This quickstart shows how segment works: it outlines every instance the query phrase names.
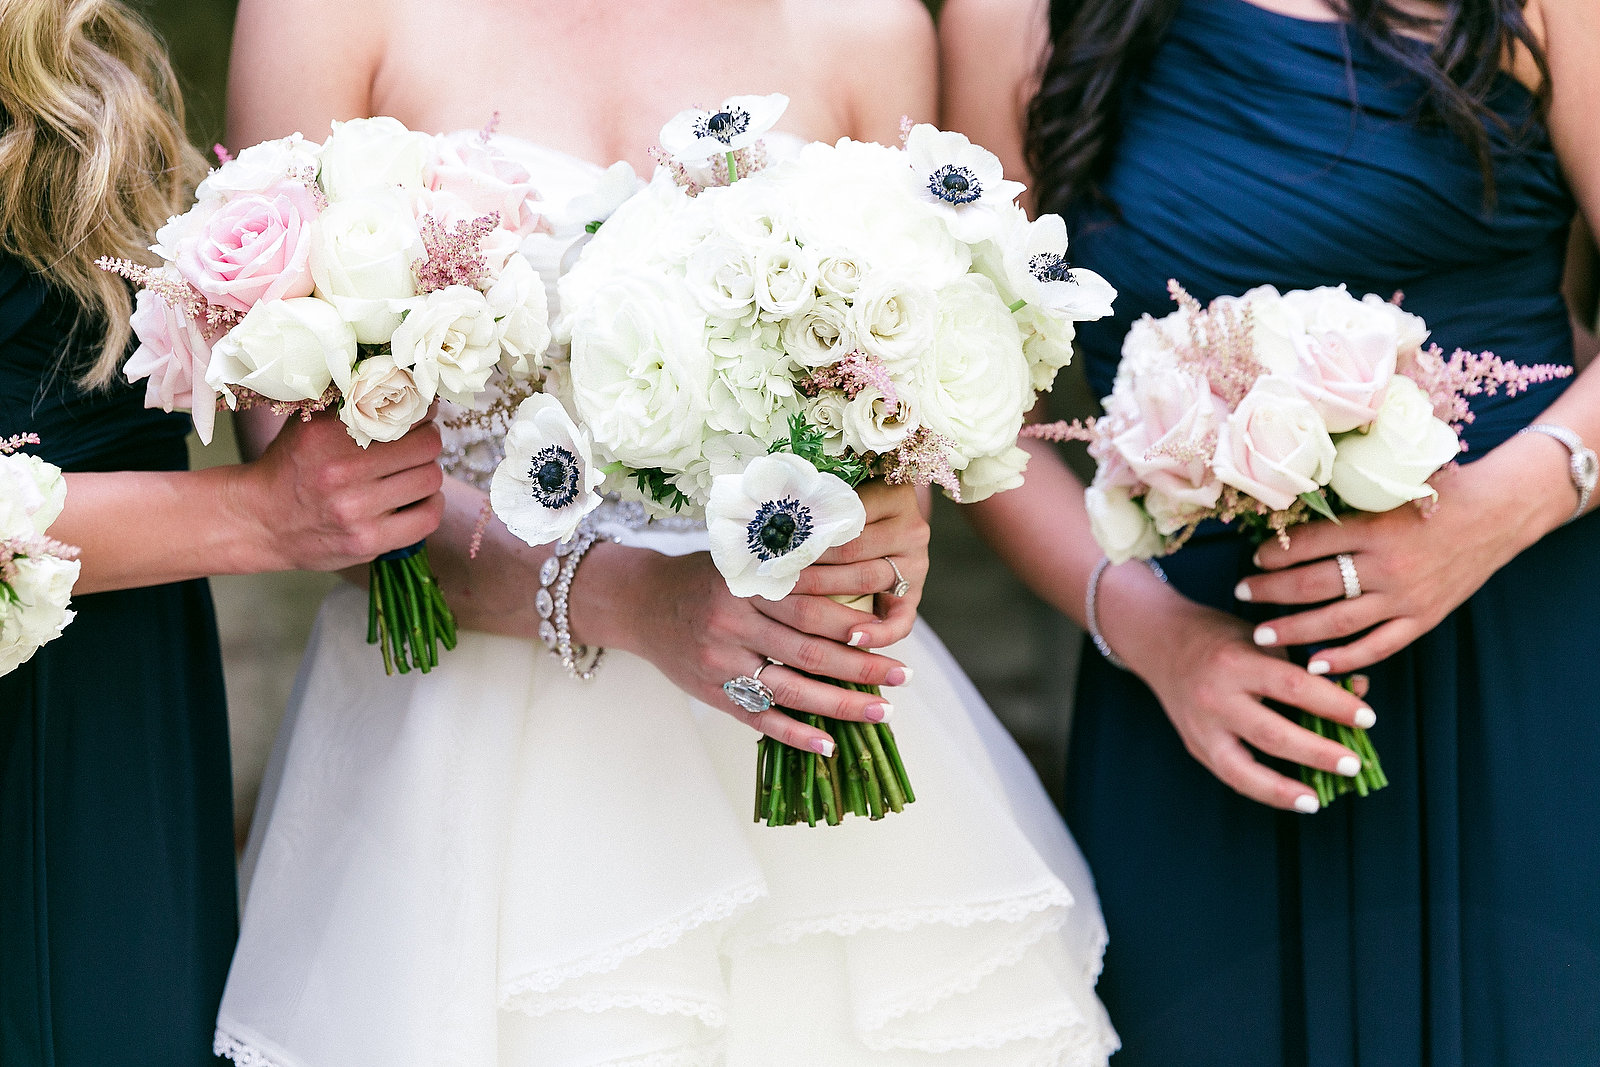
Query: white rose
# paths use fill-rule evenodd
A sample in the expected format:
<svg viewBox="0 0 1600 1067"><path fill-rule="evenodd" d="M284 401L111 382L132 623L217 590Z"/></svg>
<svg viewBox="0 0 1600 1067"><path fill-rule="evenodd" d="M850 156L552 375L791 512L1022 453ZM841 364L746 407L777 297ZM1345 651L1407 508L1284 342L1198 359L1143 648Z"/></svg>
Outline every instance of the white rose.
<svg viewBox="0 0 1600 1067"><path fill-rule="evenodd" d="M656 273L619 271L602 280L579 301L569 301L566 278L560 286L571 342L570 374L576 413L595 436L596 444L630 467L681 470L699 454L705 434L712 368L705 342L706 326L691 295L680 281Z"/></svg>
<svg viewBox="0 0 1600 1067"><path fill-rule="evenodd" d="M847 319L848 331L853 342L869 355L895 370L903 369L922 355L932 340L940 308L931 291L888 272L878 272L868 278L854 296Z"/></svg>
<svg viewBox="0 0 1600 1067"><path fill-rule="evenodd" d="M1273 510L1287 509L1303 493L1315 491L1327 483L1334 459L1334 445L1320 416L1290 379L1268 375L1259 379L1221 426L1211 466L1222 482L1250 495Z"/></svg>
<svg viewBox="0 0 1600 1067"><path fill-rule="evenodd" d="M0 540L12 538L26 538L44 534L61 512L65 502L66 485L59 468L32 454L16 452L0 455Z"/></svg>
<svg viewBox="0 0 1600 1067"><path fill-rule="evenodd" d="M910 416L906 406L897 401L891 404L877 389L863 388L843 408L843 432L846 445L856 452L886 453L898 448L919 424Z"/></svg>
<svg viewBox="0 0 1600 1067"><path fill-rule="evenodd" d="M975 457L966 467L957 473L961 503L976 503L997 493L1017 488L1023 484L1023 475L1029 461L1029 452L1019 447L1014 447L997 455Z"/></svg>
<svg viewBox="0 0 1600 1067"><path fill-rule="evenodd" d="M854 253L846 251L822 255L817 267L817 289L824 299L831 297L848 298L855 293L867 271L867 267Z"/></svg>
<svg viewBox="0 0 1600 1067"><path fill-rule="evenodd" d="M830 454L837 454L845 449L846 443L844 438L845 412L849 402L843 392L833 389L824 389L804 404L803 411L807 423L825 434L824 449Z"/></svg>
<svg viewBox="0 0 1600 1067"><path fill-rule="evenodd" d="M1127 489L1119 486L1104 486L1096 484L1085 490L1085 503L1094 539L1113 564L1120 564L1129 560L1151 558L1161 551L1163 543L1154 523L1141 505L1132 499Z"/></svg>
<svg viewBox="0 0 1600 1067"><path fill-rule="evenodd" d="M506 373L515 377L526 377L541 368L543 356L551 341L548 317L548 294L542 278L527 260L520 255L513 255L485 295L492 315L496 322L500 348L499 366Z"/></svg>
<svg viewBox="0 0 1600 1067"><path fill-rule="evenodd" d="M16 573L9 583L16 598L14 603L0 602L0 676L5 675L28 660L41 646L59 636L75 615L68 607L72 587L82 566L78 560L65 560L49 555L37 555L15 560Z"/></svg>
<svg viewBox="0 0 1600 1067"><path fill-rule="evenodd" d="M761 249L756 256L755 285L755 301L763 313L775 319L783 319L801 312L815 299L816 283L816 266L811 256L802 248L790 242L774 242Z"/></svg>
<svg viewBox="0 0 1600 1067"><path fill-rule="evenodd" d="M330 201L337 202L374 187L399 187L416 190L424 188L425 168L433 156L434 142L430 135L409 130L395 118L375 117L333 123L332 131L321 150L319 181Z"/></svg>
<svg viewBox="0 0 1600 1067"><path fill-rule="evenodd" d="M241 150L237 156L214 169L196 189L196 200L225 199L244 194L260 193L294 173L315 174L318 164L318 145L305 140L299 132L288 137L265 141Z"/></svg>
<svg viewBox="0 0 1600 1067"><path fill-rule="evenodd" d="M1369 512L1388 511L1408 501L1437 496L1435 491L1426 481L1460 452L1459 438L1451 427L1434 416L1428 396L1410 378L1396 377L1390 384L1371 430L1343 435L1337 441L1330 486L1350 507Z"/></svg>
<svg viewBox="0 0 1600 1067"><path fill-rule="evenodd" d="M229 386L243 387L274 401L291 402L319 399L331 383L342 391L348 387L357 355L357 341L353 330L332 305L313 296L260 303L213 346L211 362L206 374L207 385L233 399Z"/></svg>
<svg viewBox="0 0 1600 1067"><path fill-rule="evenodd" d="M686 279L689 289L708 316L733 322L748 324L756 318L757 273L760 269L755 251L749 247L727 238L712 237L691 254L685 266Z"/></svg>
<svg viewBox="0 0 1600 1067"><path fill-rule="evenodd" d="M386 344L401 321L402 301L417 294L412 264L424 256L424 248L407 200L394 190L372 189L330 205L316 221L311 244L310 265L317 295L329 301L354 328L359 343Z"/></svg>
<svg viewBox="0 0 1600 1067"><path fill-rule="evenodd" d="M501 355L495 320L485 295L467 286L453 285L416 299L392 338L391 348L396 364L412 370L419 388L430 402L436 394L457 404L470 405L475 395L484 388Z"/></svg>
<svg viewBox="0 0 1600 1067"><path fill-rule="evenodd" d="M353 439L364 448L373 441L386 442L397 440L425 418L430 401L418 388L412 372L397 366L390 355L377 355L361 361L358 365L340 411L340 418L347 426Z"/></svg>
<svg viewBox="0 0 1600 1067"><path fill-rule="evenodd" d="M980 275L969 275L937 293L938 322L932 344L913 372L912 402L923 425L948 439L964 460L1001 453L1015 445L1024 412L1031 406L1030 370L1021 348L1021 334L1005 304L1001 301L992 282Z"/></svg>
<svg viewBox="0 0 1600 1067"><path fill-rule="evenodd" d="M782 325L783 346L798 364L807 368L816 369L832 365L842 357L842 345L850 343L847 331L848 307L838 300L819 299L813 302L800 313L785 320Z"/></svg>

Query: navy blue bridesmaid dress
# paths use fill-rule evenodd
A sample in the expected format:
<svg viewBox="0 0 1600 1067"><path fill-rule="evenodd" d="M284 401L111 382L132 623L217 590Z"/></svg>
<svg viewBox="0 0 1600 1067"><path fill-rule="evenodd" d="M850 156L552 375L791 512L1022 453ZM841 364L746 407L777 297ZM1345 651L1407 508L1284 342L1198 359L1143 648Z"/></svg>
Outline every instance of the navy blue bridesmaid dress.
<svg viewBox="0 0 1600 1067"><path fill-rule="evenodd" d="M1094 871L1112 940L1099 990L1125 1043L1115 1065L1266 1067L1600 1065L1600 697L1593 670L1600 643L1600 514L1556 530L1512 562L1428 636L1370 670L1374 736L1392 785L1367 799L1345 798L1313 817L1274 811L1237 796L1188 755L1148 688L1087 651L1063 806ZM1075 262L1100 272L1119 290L1116 319L1085 325L1079 334L1093 387L1109 393L1123 333L1137 316L1171 311L1164 283L1174 277L1202 301L1267 282L1284 289L1343 283L1356 293L1401 291L1444 348L1488 349L1519 362L1571 363L1571 335L1559 288L1573 200L1538 119L1520 138L1493 128L1496 199L1488 209L1478 162L1451 133L1413 121L1421 83L1340 24L1287 18L1239 0L1186 0L1149 66L1129 88L1106 190L1118 211L1083 206L1073 224ZM1202 536L1164 564L1180 590L1197 601L1239 612L1231 588L1249 568L1250 547L1228 531ZM1538 416L1566 384L1559 382L1477 404L1467 459L1483 454ZM1507 76L1490 103L1516 130L1533 111L1533 96Z"/></svg>
<svg viewBox="0 0 1600 1067"><path fill-rule="evenodd" d="M75 619L60 637L0 681L0 1065L7 1067L189 1067L216 1062L210 1052L215 1016L236 934L236 898L227 717L215 621L206 581L74 596ZM0 438L31 430L43 440L33 451L68 471L183 469L187 418L144 409L141 392L124 384L85 394L73 382L86 346L73 341L75 307L13 259L0 255Z"/></svg>

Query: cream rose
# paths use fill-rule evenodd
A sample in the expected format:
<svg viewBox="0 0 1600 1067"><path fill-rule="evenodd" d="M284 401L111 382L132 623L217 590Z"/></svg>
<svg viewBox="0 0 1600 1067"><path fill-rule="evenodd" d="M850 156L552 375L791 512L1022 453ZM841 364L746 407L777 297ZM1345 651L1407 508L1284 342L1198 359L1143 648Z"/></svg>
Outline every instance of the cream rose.
<svg viewBox="0 0 1600 1067"><path fill-rule="evenodd" d="M319 181L330 201L337 202L374 187L400 187L413 190L424 189L425 168L434 152L433 136L411 131L393 117L374 117L333 123L332 130L321 151Z"/></svg>
<svg viewBox="0 0 1600 1067"><path fill-rule="evenodd" d="M843 431L845 443L856 452L885 453L898 448L918 425L904 405L898 402L891 403L876 389L864 388L843 407Z"/></svg>
<svg viewBox="0 0 1600 1067"><path fill-rule="evenodd" d="M395 190L372 189L331 205L323 212L311 242L310 267L317 295L329 301L354 328L359 343L386 344L402 320L403 301L418 294L412 266L425 252L408 201Z"/></svg>
<svg viewBox="0 0 1600 1067"><path fill-rule="evenodd" d="M1461 451L1459 438L1449 425L1434 417L1429 397L1410 378L1396 377L1389 386L1371 430L1346 434L1337 439L1330 486L1346 504L1363 511L1378 512L1390 510L1405 502L1438 495L1426 482Z"/></svg>
<svg viewBox="0 0 1600 1067"><path fill-rule="evenodd" d="M1133 559L1151 558L1160 552L1163 543L1154 523L1140 504L1131 499L1127 488L1095 484L1085 490L1085 504L1094 538L1113 565Z"/></svg>
<svg viewBox="0 0 1600 1067"><path fill-rule="evenodd" d="M66 494L66 485L59 468L32 454L17 452L0 455L0 540L15 538L29 538L44 534L63 508Z"/></svg>
<svg viewBox="0 0 1600 1067"><path fill-rule="evenodd" d="M513 377L526 377L541 368L544 354L551 342L548 314L549 298L543 279L522 255L513 255L507 262L500 275L484 294L495 322L500 346L500 369Z"/></svg>
<svg viewBox="0 0 1600 1067"><path fill-rule="evenodd" d="M0 606L0 675L4 675L29 659L41 646L59 636L75 615L68 607L72 587L82 566L78 560L64 560L54 556L40 555L15 560L16 573L9 583L17 599L16 603Z"/></svg>
<svg viewBox="0 0 1600 1067"><path fill-rule="evenodd" d="M341 392L348 386L357 356L357 341L353 330L331 305L313 296L259 304L213 346L211 362L205 377L208 385L232 399L231 386L242 387L276 401L292 402L319 399L331 383L339 386Z"/></svg>
<svg viewBox="0 0 1600 1067"><path fill-rule="evenodd" d="M482 390L501 357L500 344L493 313L484 294L467 286L453 285L416 299L404 320L395 330L390 345L396 365L412 370L418 386L429 403L436 394L457 404L470 405L476 393Z"/></svg>
<svg viewBox="0 0 1600 1067"><path fill-rule="evenodd" d="M1289 508L1300 494L1316 490L1328 481L1336 451L1323 420L1290 379L1270 375L1260 378L1221 426L1212 465L1220 481L1256 498L1272 510Z"/></svg>
<svg viewBox="0 0 1600 1067"><path fill-rule="evenodd" d="M358 364L340 412L340 418L347 426L353 439L364 449L373 441L386 442L397 440L425 417L430 402L418 388L413 373L396 365L391 356L377 355L364 360Z"/></svg>
<svg viewBox="0 0 1600 1067"><path fill-rule="evenodd" d="M262 142L243 149L239 154L212 171L196 190L196 200L227 199L241 194L260 193L297 173L310 177L315 174L318 164L318 146L296 133L288 137Z"/></svg>

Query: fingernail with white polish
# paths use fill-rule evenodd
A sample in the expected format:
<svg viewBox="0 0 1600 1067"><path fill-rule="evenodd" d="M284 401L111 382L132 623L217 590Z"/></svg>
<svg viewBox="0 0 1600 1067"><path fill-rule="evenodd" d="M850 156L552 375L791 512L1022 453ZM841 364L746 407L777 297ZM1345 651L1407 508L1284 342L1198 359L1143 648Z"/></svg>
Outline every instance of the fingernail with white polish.
<svg viewBox="0 0 1600 1067"><path fill-rule="evenodd" d="M1237 600L1248 603L1251 599L1251 592L1248 583L1241 581L1236 586L1234 590L1234 594Z"/></svg>
<svg viewBox="0 0 1600 1067"><path fill-rule="evenodd" d="M867 636L864 631L853 631L848 641L848 645L852 647L860 646Z"/></svg>
<svg viewBox="0 0 1600 1067"><path fill-rule="evenodd" d="M887 702L869 704L865 710L865 718L871 722L887 722L892 719L894 711L893 705Z"/></svg>
<svg viewBox="0 0 1600 1067"><path fill-rule="evenodd" d="M835 748L834 742L827 738L824 737L820 738L814 738L810 743L811 750L825 757L830 757L833 755Z"/></svg>
<svg viewBox="0 0 1600 1067"><path fill-rule="evenodd" d="M1359 757L1352 755L1341 758L1336 766L1336 773L1346 777L1353 777L1359 773L1362 766L1362 762Z"/></svg>
<svg viewBox="0 0 1600 1067"><path fill-rule="evenodd" d="M1274 629L1268 626L1260 626L1255 631L1253 637L1255 644L1262 646L1268 646L1275 645L1277 641L1277 636Z"/></svg>
<svg viewBox="0 0 1600 1067"><path fill-rule="evenodd" d="M1252 554L1252 564L1258 568L1262 566L1260 559L1259 549Z"/></svg>
<svg viewBox="0 0 1600 1067"><path fill-rule="evenodd" d="M1375 725L1376 719L1375 712L1369 707L1363 706L1356 711L1354 718L1354 723L1358 728L1367 729Z"/></svg>
<svg viewBox="0 0 1600 1067"><path fill-rule="evenodd" d="M1312 675L1324 675L1330 672L1330 664L1324 660L1317 659L1309 662L1306 669Z"/></svg>
<svg viewBox="0 0 1600 1067"><path fill-rule="evenodd" d="M1305 794L1297 798L1294 803L1295 809L1306 814L1314 814L1320 809L1320 805L1315 795L1311 794Z"/></svg>
<svg viewBox="0 0 1600 1067"><path fill-rule="evenodd" d="M891 686L902 686L910 683L914 671L909 667L897 667L892 669L887 673L885 684Z"/></svg>

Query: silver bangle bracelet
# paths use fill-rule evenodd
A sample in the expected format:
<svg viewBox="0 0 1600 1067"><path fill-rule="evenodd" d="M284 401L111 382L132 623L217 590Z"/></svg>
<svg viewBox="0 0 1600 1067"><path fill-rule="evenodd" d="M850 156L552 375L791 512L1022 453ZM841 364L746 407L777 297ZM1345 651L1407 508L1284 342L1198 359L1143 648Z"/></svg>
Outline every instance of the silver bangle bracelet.
<svg viewBox="0 0 1600 1067"><path fill-rule="evenodd" d="M604 652L603 648L594 649L591 657L588 647L573 645L569 625L570 591L578 566L591 548L603 538L588 526L581 526L571 539L557 544L552 555L540 566L540 586L535 599L535 607L540 617L539 636L551 653L559 660L569 676L579 680L589 680L594 676ZM589 663L580 666L586 657Z"/></svg>
<svg viewBox="0 0 1600 1067"><path fill-rule="evenodd" d="M1122 670L1128 670L1127 664L1113 652L1100 630L1097 611L1098 588L1105 570L1112 565L1108 557L1102 556L1093 569L1087 586L1085 600L1085 618L1088 635L1096 648L1111 665ZM1143 561L1161 582L1168 583L1168 577L1155 559L1147 559Z"/></svg>

